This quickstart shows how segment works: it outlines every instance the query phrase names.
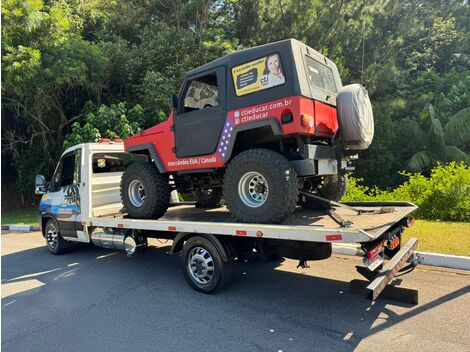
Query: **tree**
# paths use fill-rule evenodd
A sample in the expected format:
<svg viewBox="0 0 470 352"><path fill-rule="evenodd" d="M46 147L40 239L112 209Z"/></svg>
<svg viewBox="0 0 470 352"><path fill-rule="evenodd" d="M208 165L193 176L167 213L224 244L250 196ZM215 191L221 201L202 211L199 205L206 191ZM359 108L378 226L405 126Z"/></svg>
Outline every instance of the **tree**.
<svg viewBox="0 0 470 352"><path fill-rule="evenodd" d="M425 108L420 114L417 119L406 119L401 122L404 138L410 140L413 147L409 150L413 153L407 164L408 168L412 171L425 172L429 172L434 165L438 161L448 162L453 161L462 161L466 163L470 163L470 154L459 147L463 147L470 142L470 108L466 108L458 112L452 116L444 127L436 116L434 108L431 104L427 104Z"/></svg>
<svg viewBox="0 0 470 352"><path fill-rule="evenodd" d="M117 139L125 139L141 131L144 120L145 120L141 106L137 105L131 109L127 109L125 101L108 106L102 105L95 111L89 112L85 117L83 125L78 122L74 123L71 131L66 137L64 141L64 149L80 143L96 142L101 138L108 138L112 140Z"/></svg>
<svg viewBox="0 0 470 352"><path fill-rule="evenodd" d="M2 150L11 154L17 171L17 184L20 191L27 194L31 192L31 179L35 176L30 173L40 164L43 172L51 170L60 154L62 141L71 124L83 116L82 109L88 100L99 102L106 80L106 59L97 45L80 37L80 29L83 23L80 13L82 1L67 2L58 0L45 3L40 0L11 0L2 2L2 67L3 71L2 80ZM40 159L31 168L31 155Z"/></svg>

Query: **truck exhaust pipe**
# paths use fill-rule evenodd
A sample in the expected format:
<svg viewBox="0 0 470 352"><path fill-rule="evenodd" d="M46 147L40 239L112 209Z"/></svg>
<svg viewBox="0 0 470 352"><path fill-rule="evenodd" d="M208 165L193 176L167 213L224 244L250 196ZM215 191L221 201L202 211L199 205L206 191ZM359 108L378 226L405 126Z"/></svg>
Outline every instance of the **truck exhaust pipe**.
<svg viewBox="0 0 470 352"><path fill-rule="evenodd" d="M110 228L97 228L92 232L91 237L92 242L95 246L117 250L124 250L129 257L138 252L141 252L147 248L148 244L147 239L139 234L133 231Z"/></svg>

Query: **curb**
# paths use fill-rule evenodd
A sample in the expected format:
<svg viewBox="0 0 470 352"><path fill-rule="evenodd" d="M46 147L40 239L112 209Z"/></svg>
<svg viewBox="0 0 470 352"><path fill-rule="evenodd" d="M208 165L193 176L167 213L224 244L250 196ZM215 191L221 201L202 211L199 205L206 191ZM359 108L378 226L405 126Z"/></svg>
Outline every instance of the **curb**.
<svg viewBox="0 0 470 352"><path fill-rule="evenodd" d="M470 257L435 253L423 252L417 252L415 253L421 257L421 264L426 265L440 267L444 267L453 269L457 269L470 271ZM362 251L359 246L352 244L333 244L333 253L336 254L352 256L362 256Z"/></svg>
<svg viewBox="0 0 470 352"><path fill-rule="evenodd" d="M38 226L22 225L2 225L1 228L1 230L13 231L24 232L28 232L39 231L42 229Z"/></svg>
<svg viewBox="0 0 470 352"><path fill-rule="evenodd" d="M417 252L422 258L422 264L434 266L445 267L454 269L458 269L470 271L470 257L466 256L462 256L442 254L435 253L421 252Z"/></svg>

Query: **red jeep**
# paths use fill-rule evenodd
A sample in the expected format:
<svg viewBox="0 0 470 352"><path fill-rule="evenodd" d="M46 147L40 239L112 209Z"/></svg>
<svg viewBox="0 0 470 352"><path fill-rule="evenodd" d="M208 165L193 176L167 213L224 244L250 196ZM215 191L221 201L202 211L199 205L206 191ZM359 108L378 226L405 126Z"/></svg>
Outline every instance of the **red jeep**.
<svg viewBox="0 0 470 352"><path fill-rule="evenodd" d="M124 207L131 218L159 218L167 211L172 188L182 192L195 191L199 206L218 207L223 199L233 217L240 222L263 223L280 223L291 214L299 202L305 207L316 207L316 202L306 199L299 199L299 191L312 192L333 200L339 200L346 190L348 162L357 151L367 148L373 137L373 118L367 91L358 84L343 87L336 65L321 54L296 40L289 39L236 52L192 70L185 75L178 96L173 96L173 110L166 121L129 138L124 143L127 152L148 155L148 162L131 164L124 172L121 183L121 196Z"/></svg>

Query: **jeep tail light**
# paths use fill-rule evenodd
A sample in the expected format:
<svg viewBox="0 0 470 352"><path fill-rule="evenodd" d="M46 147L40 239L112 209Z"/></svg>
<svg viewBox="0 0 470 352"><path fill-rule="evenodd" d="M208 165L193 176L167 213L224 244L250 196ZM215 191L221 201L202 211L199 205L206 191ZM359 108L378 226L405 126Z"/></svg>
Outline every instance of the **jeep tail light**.
<svg viewBox="0 0 470 352"><path fill-rule="evenodd" d="M308 128L313 128L314 124L314 120L313 116L304 114L302 114L301 117L301 123L303 127Z"/></svg>

